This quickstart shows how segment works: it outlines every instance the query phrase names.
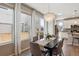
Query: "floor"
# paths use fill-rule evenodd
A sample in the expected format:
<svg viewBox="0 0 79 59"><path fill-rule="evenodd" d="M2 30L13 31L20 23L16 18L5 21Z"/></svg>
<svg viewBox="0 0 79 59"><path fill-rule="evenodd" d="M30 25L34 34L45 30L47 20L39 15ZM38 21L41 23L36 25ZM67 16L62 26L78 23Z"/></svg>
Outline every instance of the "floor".
<svg viewBox="0 0 79 59"><path fill-rule="evenodd" d="M73 45L72 46L72 41L71 37L67 37L69 38L64 41L63 51L65 56L79 56L79 45L77 40L75 38L75 41ZM11 34L10 33L6 33L4 34L0 34L0 42L7 41L9 41L11 38ZM31 56L31 52L29 50L24 52L20 55L23 56ZM23 36L23 39L25 39L27 35L28 38L28 34L24 33L21 33L21 39ZM64 36L67 36L65 33ZM6 41L5 39L6 36ZM68 36L70 36L69 34Z"/></svg>
<svg viewBox="0 0 79 59"><path fill-rule="evenodd" d="M22 52L20 56L31 56L31 54L30 50L29 50Z"/></svg>
<svg viewBox="0 0 79 59"><path fill-rule="evenodd" d="M65 40L63 48L64 55L67 56L79 56L79 44L76 42L72 45L72 41L71 43L68 43L66 42L70 40ZM74 40L76 41L78 40Z"/></svg>
<svg viewBox="0 0 79 59"><path fill-rule="evenodd" d="M66 40L64 41L63 50L64 56L79 56L79 46L77 45L78 46L74 45L73 45L66 42L70 40ZM30 50L24 52L20 55L23 56L31 56L31 54ZM75 44L75 43L74 42L74 44Z"/></svg>
<svg viewBox="0 0 79 59"><path fill-rule="evenodd" d="M65 39L64 41L63 50L64 56L79 56L79 45L77 40L75 39L73 46L72 43L72 38L68 33L68 39ZM31 56L31 52L29 50L21 54L21 56ZM65 36L65 35L64 34L64 36Z"/></svg>

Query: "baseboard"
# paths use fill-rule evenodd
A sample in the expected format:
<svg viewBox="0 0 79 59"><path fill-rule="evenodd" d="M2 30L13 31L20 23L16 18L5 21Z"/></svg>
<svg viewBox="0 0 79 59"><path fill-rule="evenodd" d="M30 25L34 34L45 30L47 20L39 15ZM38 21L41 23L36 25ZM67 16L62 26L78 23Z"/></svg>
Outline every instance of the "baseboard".
<svg viewBox="0 0 79 59"><path fill-rule="evenodd" d="M30 49L30 47L24 49L23 50L22 48L21 53ZM9 55L10 56L15 56L14 52L13 54Z"/></svg>
<svg viewBox="0 0 79 59"><path fill-rule="evenodd" d="M24 49L22 49L21 52L23 52L30 49L30 47Z"/></svg>

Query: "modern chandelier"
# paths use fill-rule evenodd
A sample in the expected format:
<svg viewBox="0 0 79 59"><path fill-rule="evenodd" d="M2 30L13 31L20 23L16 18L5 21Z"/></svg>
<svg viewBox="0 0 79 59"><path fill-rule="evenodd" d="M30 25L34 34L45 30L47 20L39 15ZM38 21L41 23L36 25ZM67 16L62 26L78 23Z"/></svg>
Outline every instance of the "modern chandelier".
<svg viewBox="0 0 79 59"><path fill-rule="evenodd" d="M48 5L48 11L44 16L44 18L47 22L52 20L55 19L56 15L55 17L55 14L49 11L50 7L49 9L49 3Z"/></svg>

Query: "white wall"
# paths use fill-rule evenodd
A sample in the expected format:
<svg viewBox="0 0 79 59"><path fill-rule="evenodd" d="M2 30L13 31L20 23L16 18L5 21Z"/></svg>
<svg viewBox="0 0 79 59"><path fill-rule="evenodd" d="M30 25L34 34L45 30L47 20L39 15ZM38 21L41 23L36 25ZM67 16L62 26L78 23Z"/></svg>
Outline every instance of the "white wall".
<svg viewBox="0 0 79 59"><path fill-rule="evenodd" d="M79 19L75 19L71 20L65 20L60 22L63 22L64 25L62 26L65 28L71 28L71 24L72 25L76 24L79 25ZM64 38L69 38L69 35L71 35L67 32L59 32L60 39L61 38L66 37ZM76 20L77 23L75 23Z"/></svg>
<svg viewBox="0 0 79 59"><path fill-rule="evenodd" d="M79 19L72 19L70 20L60 20L56 21L56 22L59 28L59 23L61 22L63 26L63 28L71 28L71 25L76 25L74 24L79 25Z"/></svg>
<svg viewBox="0 0 79 59"><path fill-rule="evenodd" d="M75 24L79 25L79 19L76 19L72 20L64 21L64 28L70 28L72 24L73 25L74 25L76 20L77 23Z"/></svg>

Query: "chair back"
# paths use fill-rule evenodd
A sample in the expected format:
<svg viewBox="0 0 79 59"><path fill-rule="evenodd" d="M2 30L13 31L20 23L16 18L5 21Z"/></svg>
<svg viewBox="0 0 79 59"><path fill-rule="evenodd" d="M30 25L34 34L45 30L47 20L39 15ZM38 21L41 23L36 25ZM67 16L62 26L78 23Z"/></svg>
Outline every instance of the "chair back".
<svg viewBox="0 0 79 59"><path fill-rule="evenodd" d="M38 40L38 36L34 36L36 37L33 37L33 42L37 41Z"/></svg>
<svg viewBox="0 0 79 59"><path fill-rule="evenodd" d="M30 49L33 56L41 56L42 54L41 49L40 51L40 47L37 43L31 42L30 43Z"/></svg>
<svg viewBox="0 0 79 59"><path fill-rule="evenodd" d="M60 42L58 44L58 51L61 52L63 45L64 39L60 40Z"/></svg>
<svg viewBox="0 0 79 59"><path fill-rule="evenodd" d="M45 37L42 35L40 35L40 39L43 39Z"/></svg>

